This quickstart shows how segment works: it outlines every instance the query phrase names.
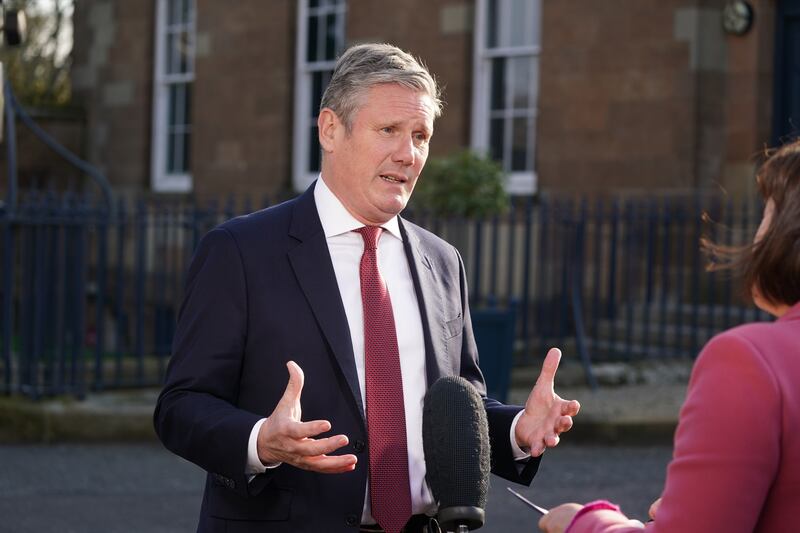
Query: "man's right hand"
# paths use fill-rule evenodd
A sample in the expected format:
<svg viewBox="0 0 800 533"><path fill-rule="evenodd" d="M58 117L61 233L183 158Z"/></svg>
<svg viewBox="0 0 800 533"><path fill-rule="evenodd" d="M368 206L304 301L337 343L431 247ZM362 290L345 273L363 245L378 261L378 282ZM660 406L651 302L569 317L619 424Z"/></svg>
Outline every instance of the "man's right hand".
<svg viewBox="0 0 800 533"><path fill-rule="evenodd" d="M292 360L287 363L289 373L289 381L283 396L272 413L261 426L257 439L258 458L266 465L278 463L286 463L302 469L322 473L341 473L354 470L357 460L356 456L351 454L332 456L326 455L348 444L349 440L346 435L339 435L317 439L311 438L331 429L330 421L324 420L302 422L300 398L304 382L303 370Z"/></svg>

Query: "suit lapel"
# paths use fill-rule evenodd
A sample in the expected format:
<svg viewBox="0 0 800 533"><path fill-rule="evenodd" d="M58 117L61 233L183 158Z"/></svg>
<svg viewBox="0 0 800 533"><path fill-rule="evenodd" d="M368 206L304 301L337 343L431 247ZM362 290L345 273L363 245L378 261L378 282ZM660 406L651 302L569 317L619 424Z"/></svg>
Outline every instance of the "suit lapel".
<svg viewBox="0 0 800 533"><path fill-rule="evenodd" d="M400 219L400 228L403 235L403 242L419 304L425 339L426 355L426 370L429 387L441 376L457 374L453 366L454 362L448 357L447 343L442 326L445 322L442 288L442 283L436 279L442 274L436 270L435 265L425 252L415 226Z"/></svg>
<svg viewBox="0 0 800 533"><path fill-rule="evenodd" d="M362 421L365 419L349 328L326 240L315 204L312 185L298 199L293 212L289 235L300 242L288 252L288 257L299 284L328 342L362 416Z"/></svg>

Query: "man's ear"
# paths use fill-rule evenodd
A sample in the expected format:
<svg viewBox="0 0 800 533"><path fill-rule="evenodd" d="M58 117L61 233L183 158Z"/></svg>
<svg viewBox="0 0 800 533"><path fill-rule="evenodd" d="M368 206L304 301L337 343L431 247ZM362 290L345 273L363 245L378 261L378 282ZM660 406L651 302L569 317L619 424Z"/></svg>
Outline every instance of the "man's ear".
<svg viewBox="0 0 800 533"><path fill-rule="evenodd" d="M319 144L324 152L332 152L334 148L336 136L343 126L338 117L331 109L326 107L321 110L318 119Z"/></svg>

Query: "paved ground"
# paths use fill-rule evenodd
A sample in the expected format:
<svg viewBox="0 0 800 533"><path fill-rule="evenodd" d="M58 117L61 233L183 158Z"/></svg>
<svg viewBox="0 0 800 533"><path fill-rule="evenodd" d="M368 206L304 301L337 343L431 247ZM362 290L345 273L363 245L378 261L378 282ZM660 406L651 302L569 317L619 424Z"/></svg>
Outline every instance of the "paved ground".
<svg viewBox="0 0 800 533"><path fill-rule="evenodd" d="M163 533L195 531L204 474L199 469L153 444L86 445L81 443L55 445L0 445L0 463L3 467L0 485L0 532L35 533L54 531L61 533ZM568 500L582 502L603 496L618 503L633 517L644 518L650 502L658 496L663 484L665 467L671 456L671 446L638 447L578 446L563 444L558 449L549 451L531 488L516 487L536 503L548 507ZM482 530L488 533L533 532L538 518L506 491L507 482L493 476L487 511L487 523Z"/></svg>

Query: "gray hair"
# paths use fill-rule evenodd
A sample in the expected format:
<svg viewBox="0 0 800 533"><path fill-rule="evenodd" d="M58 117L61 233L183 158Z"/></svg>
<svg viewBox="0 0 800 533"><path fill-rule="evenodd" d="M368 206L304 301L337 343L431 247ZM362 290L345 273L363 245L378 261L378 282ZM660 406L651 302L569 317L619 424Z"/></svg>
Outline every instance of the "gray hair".
<svg viewBox="0 0 800 533"><path fill-rule="evenodd" d="M442 114L442 105L440 89L435 80L424 65L409 54L395 46L388 44L371 43L353 46L346 50L338 59L330 81L322 97L320 109L327 108L331 109L345 125L348 132L351 130L353 118L359 107L363 96L371 87L381 84L395 84L428 94L434 102L434 119Z"/></svg>

